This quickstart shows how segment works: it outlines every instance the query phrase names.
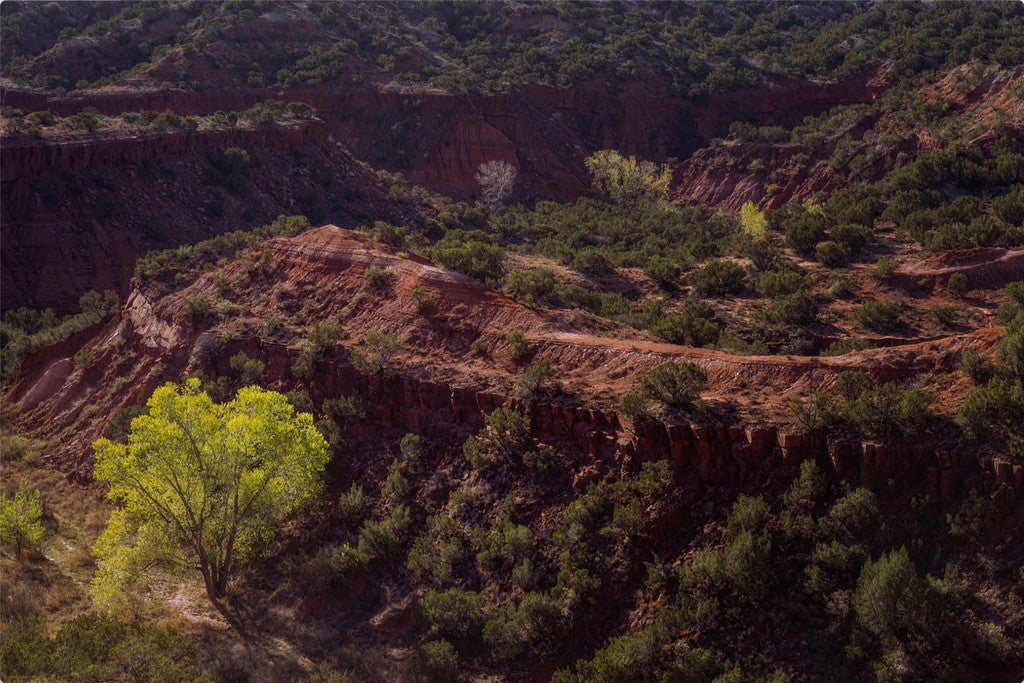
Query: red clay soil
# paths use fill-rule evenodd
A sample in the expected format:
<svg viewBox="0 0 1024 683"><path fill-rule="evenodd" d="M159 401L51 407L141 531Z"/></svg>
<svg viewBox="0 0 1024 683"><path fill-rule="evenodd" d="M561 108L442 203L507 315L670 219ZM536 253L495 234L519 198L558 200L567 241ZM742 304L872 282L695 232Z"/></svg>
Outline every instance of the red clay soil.
<svg viewBox="0 0 1024 683"><path fill-rule="evenodd" d="M479 421L484 402L499 406L524 364L541 357L551 362L566 393L554 401L615 423L619 397L634 389L639 375L664 360L688 360L704 366L710 379L704 397L713 408L731 406L730 424L786 424L791 420L787 402L790 395L831 384L841 370L867 370L877 380L908 380L927 373L942 390L936 398L940 407L955 404L969 388L955 371L963 348L991 349L1001 330L989 329L928 341L827 357L740 356L649 341L600 337L575 331L562 312L529 308L460 274L438 268L422 258L401 256L393 249L333 226L325 226L292 238L270 240L271 265L265 273L254 268L255 256L241 257L182 290L156 299L137 287L118 316L83 343L46 349L27 361L5 397L20 408L22 424L33 434L57 444L53 460L75 469L88 459L88 444L102 432L105 419L122 407L143 402L157 384L199 366L201 358L214 356L214 366L224 367L226 354L241 350L266 361L269 383L287 389L295 386L288 369L309 326L331 315L339 318L350 335L339 344L346 350L367 352L366 335L371 331L394 333L405 345L391 363L404 389L381 400L401 403L403 390L418 403L422 421L441 405L469 405L458 409L470 425ZM201 295L218 302L223 293L236 307L232 316L206 331L193 327L180 313L186 297ZM377 386L379 379L360 377L349 365L332 361L330 374L320 379L327 386ZM508 358L505 332L522 329L529 343L529 357L517 365ZM372 265L392 273L391 291L378 295L365 291L365 272ZM416 286L437 294L439 304L434 312L418 313L410 294ZM271 315L280 319L284 332L269 339L259 331ZM69 367L68 359L81 348L91 349L91 361L85 368ZM487 353L477 356L469 346L480 339ZM426 386L441 402L423 398ZM493 397L463 400L459 396Z"/></svg>

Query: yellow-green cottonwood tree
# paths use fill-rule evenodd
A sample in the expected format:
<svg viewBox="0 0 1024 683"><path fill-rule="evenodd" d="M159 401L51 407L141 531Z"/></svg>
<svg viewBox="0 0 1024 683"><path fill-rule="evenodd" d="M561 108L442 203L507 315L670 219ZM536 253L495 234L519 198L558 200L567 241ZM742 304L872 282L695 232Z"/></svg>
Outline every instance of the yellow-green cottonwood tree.
<svg viewBox="0 0 1024 683"><path fill-rule="evenodd" d="M296 413L284 395L256 387L242 388L233 400L218 405L201 389L198 380L188 379L180 388L170 383L157 389L148 402L148 413L133 419L126 445L103 439L94 442L96 479L109 483L109 498L119 503L93 549L99 561L92 588L98 600L110 599L153 564L195 568L202 574L208 596L214 601L224 594L232 572L273 536L281 521L320 489L320 476L329 457L327 444L308 413Z"/></svg>

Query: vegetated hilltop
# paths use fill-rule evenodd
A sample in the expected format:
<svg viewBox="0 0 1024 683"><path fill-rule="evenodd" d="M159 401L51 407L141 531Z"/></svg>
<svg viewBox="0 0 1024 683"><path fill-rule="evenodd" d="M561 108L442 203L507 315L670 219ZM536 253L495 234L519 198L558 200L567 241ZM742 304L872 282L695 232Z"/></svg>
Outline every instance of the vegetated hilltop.
<svg viewBox="0 0 1024 683"><path fill-rule="evenodd" d="M421 84L452 90L504 91L538 83L566 87L596 76L614 85L638 74L668 83L676 94L691 97L760 85L769 76L828 80L852 76L866 68L891 60L899 77L954 67L972 58L1008 65L1019 64L1024 50L1020 29L1024 16L1012 1L978 4L962 2L888 4L856 2L828 5L734 4L714 9L695 4L520 5L511 1L482 4L357 2L334 6L308 2L262 3L211 3L181 2L155 5L133 3L71 7L16 4L6 11L5 33L8 55L3 75L13 82L48 90L90 90L108 85L161 86L167 82L191 90L231 88L239 85L284 87L358 84L366 80Z"/></svg>

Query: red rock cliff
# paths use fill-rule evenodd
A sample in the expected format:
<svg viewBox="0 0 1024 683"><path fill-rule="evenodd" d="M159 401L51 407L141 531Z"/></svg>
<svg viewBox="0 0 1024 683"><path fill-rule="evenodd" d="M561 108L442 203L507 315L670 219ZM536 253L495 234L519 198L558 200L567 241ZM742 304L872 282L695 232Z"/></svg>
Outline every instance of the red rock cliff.
<svg viewBox="0 0 1024 683"><path fill-rule="evenodd" d="M11 89L2 94L4 104L29 109L45 108L64 115L90 105L109 115L131 110L172 110L182 114L204 114L219 110L241 109L270 97L308 102L323 114L336 138L346 144L359 159L406 173L414 183L457 198L472 198L477 190L473 176L479 163L492 159L508 160L520 169L519 199L573 199L588 191L589 182L582 160L596 149L613 148L648 159L686 158L701 143L727 132L730 123L741 118L759 123L790 124L840 104L871 101L884 87L878 77L864 76L833 85L797 81L771 82L756 90L720 94L696 102L671 95L662 83L630 83L613 92L600 83L584 83L565 90L536 85L511 94L456 94L435 90L413 92L384 87L353 89L322 88L281 91L244 89L223 92L135 91L111 90L46 97Z"/></svg>

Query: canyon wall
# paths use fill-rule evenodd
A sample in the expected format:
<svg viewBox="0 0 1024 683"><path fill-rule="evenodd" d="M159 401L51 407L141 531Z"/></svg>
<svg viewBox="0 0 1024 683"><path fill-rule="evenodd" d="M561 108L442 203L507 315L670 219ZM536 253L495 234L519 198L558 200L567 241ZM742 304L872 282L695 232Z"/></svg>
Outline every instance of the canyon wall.
<svg viewBox="0 0 1024 683"><path fill-rule="evenodd" d="M55 170L77 172L96 170L111 166L131 166L144 161L157 162L172 161L193 156L203 156L209 151L232 147L289 149L292 145L325 144L330 133L322 121L312 120L292 125L278 125L256 128L232 128L209 130L145 132L128 136L123 134L97 135L89 138L63 141L37 140L15 140L6 142L0 150L0 179L3 183L5 207L15 212L25 207L6 201L16 199L18 183L27 183L31 177Z"/></svg>
<svg viewBox="0 0 1024 683"><path fill-rule="evenodd" d="M150 249L180 246L232 229L250 228L282 214L305 213L317 220L362 223L375 218L402 222L406 217L374 179L330 139L339 140L356 159L405 174L411 182L458 199L475 200L478 190L474 175L481 162L497 159L512 163L520 175L511 201L572 200L590 192L584 158L597 149L612 148L646 159L686 158L710 137L724 134L733 119L789 124L838 104L872 99L882 86L864 77L838 84L767 83L763 90L719 95L697 102L673 96L661 83L629 83L612 92L605 83L586 83L566 89L535 85L510 94L450 93L432 89L400 90L394 87L314 88L283 91L248 89L203 92L103 90L49 96L7 88L0 93L4 105L68 115L89 106L109 115L141 110L169 110L188 115L242 109L271 97L308 102L318 110L323 121L263 128L108 135L98 133L76 141L10 140L0 150L4 220L2 243L4 309L21 306L48 307L70 312L84 290L112 288L126 294L135 259ZM207 152L229 146L247 148L263 169L253 175L258 190L237 199L200 181ZM679 173L692 198L733 207L720 185L706 173ZM309 181L308 162L289 159L288 154L313 156L317 164L332 168L341 181L327 193Z"/></svg>
<svg viewBox="0 0 1024 683"><path fill-rule="evenodd" d="M0 201L3 207L3 229L0 233L0 284L3 310L22 306L51 307L60 312L73 312L83 291L113 289L127 295L136 259L147 252L197 242L231 230L250 229L284 215L320 213L320 218L355 224L380 219L401 223L413 218L372 173L335 144L325 123L312 120L288 125L136 134L97 134L88 139L64 141L17 140L4 143L0 151ZM236 146L250 153L250 173L246 189L234 193L205 179L209 155ZM327 183L310 169L330 169Z"/></svg>
<svg viewBox="0 0 1024 683"><path fill-rule="evenodd" d="M570 200L588 192L589 182L582 160L594 150L612 148L650 160L683 159L712 138L726 134L731 121L746 120L761 124L791 125L839 104L871 101L884 89L884 79L867 74L840 83L822 84L794 80L766 82L763 87L691 100L675 96L660 82L630 82L613 91L604 82L590 82L563 89L537 85L507 94L451 93L434 89L385 86L354 88L326 87L282 90L255 88L202 92L102 90L48 96L14 89L0 91L3 104L27 110L46 109L65 116L89 106L112 116L124 111L171 110L181 114L208 114L218 110L239 110L269 98L306 102L317 109L329 125L332 133L360 159L407 175L413 183L459 199L474 199L477 189L473 176L481 162L497 158L512 163L521 171L517 199L528 201L539 199Z"/></svg>

